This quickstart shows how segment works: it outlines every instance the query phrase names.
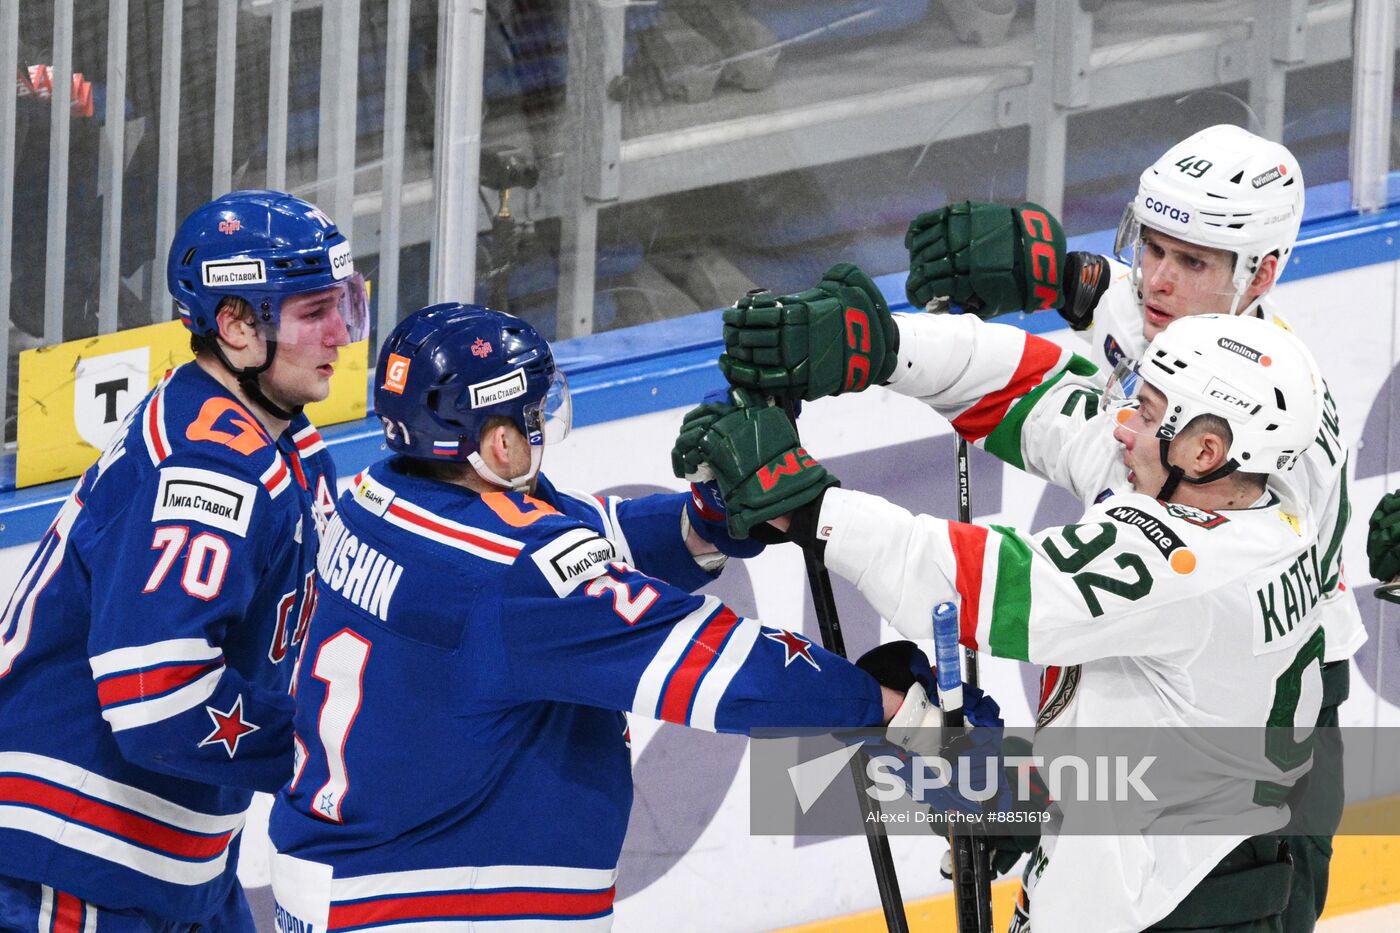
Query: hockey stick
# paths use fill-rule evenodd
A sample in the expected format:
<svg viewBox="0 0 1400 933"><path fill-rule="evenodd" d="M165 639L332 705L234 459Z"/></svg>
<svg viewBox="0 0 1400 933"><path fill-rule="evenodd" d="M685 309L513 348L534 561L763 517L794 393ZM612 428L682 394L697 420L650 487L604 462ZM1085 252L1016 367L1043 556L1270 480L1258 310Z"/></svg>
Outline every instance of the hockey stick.
<svg viewBox="0 0 1400 933"><path fill-rule="evenodd" d="M990 866L985 839L959 830L954 823L949 823L948 830L957 932L962 933L991 933L993 922L990 898ZM946 601L934 607L933 617L938 699L942 714L945 750L950 741L949 737L962 734L965 723L963 704L963 678L958 647L958 620L956 606ZM981 858L986 858L986 869L981 868Z"/></svg>
<svg viewBox="0 0 1400 933"><path fill-rule="evenodd" d="M877 802L867 793L866 768L867 756L862 750L850 759L849 768L862 809L863 824L887 927L891 933L908 933L909 929L889 841L879 814ZM847 656L829 575L815 549L803 546L804 561L823 646L827 650L843 658ZM792 402L786 402L784 409L796 432L796 410Z"/></svg>
<svg viewBox="0 0 1400 933"><path fill-rule="evenodd" d="M990 933L993 924L990 889L991 875L990 852L985 836L954 835L950 828L949 839L959 933ZM957 662L958 635L956 610L940 623L939 615L940 606L935 608L934 625L940 696L944 689L945 652L952 663L947 678L957 678L957 725L962 726L961 685L964 681L974 687L979 686L979 668L976 650L963 648L961 666ZM957 446L958 520L965 524L971 522L969 451L967 441L959 436ZM941 623L945 629L942 638L938 635Z"/></svg>

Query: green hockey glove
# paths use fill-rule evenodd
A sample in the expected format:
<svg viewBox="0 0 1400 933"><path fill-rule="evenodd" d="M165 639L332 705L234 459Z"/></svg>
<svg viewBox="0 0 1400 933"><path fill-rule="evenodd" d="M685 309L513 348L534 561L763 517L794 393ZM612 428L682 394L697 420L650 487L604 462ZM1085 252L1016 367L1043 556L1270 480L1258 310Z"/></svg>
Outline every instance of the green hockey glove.
<svg viewBox="0 0 1400 933"><path fill-rule="evenodd" d="M1367 553L1371 575L1383 584L1388 583L1400 576L1400 490L1383 496L1369 519L1367 543ZM1400 593L1383 588L1377 591L1377 597L1400 603Z"/></svg>
<svg viewBox="0 0 1400 933"><path fill-rule="evenodd" d="M705 460L705 454L700 442L705 433L723 416L732 412L738 407L763 407L769 402L761 394L745 390L733 389L726 393L720 390L707 394L703 403L691 409L684 415L671 455L674 476L692 483L708 482L714 479L713 471Z"/></svg>
<svg viewBox="0 0 1400 933"><path fill-rule="evenodd" d="M885 381L896 367L899 334L885 300L869 276L852 263L841 263L828 270L817 287L795 294L776 297L766 293L748 295L723 314L725 351L718 361L722 372L732 385L754 389L786 399L810 400L864 389Z"/></svg>
<svg viewBox="0 0 1400 933"><path fill-rule="evenodd" d="M698 440L703 460L711 466L727 506L729 533L734 538L749 538L751 529L781 515L787 514L818 499L826 489L838 481L801 447L795 428L780 407L736 407L711 423Z"/></svg>
<svg viewBox="0 0 1400 933"><path fill-rule="evenodd" d="M1065 236L1057 219L1046 209L1029 202L1014 208L999 204L965 201L921 214L911 224L904 239L911 261L905 292L913 307L922 309L934 298L947 298L983 318L1012 311L1057 308L1064 304Z"/></svg>

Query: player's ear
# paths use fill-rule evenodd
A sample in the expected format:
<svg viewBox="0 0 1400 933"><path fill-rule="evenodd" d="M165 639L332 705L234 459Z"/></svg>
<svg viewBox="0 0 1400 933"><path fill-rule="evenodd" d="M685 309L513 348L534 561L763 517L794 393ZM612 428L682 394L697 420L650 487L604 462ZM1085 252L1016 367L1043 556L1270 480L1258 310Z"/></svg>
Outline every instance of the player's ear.
<svg viewBox="0 0 1400 933"><path fill-rule="evenodd" d="M479 446L480 453L492 469L498 472L509 463L509 458L511 438L506 419L492 419L482 431Z"/></svg>
<svg viewBox="0 0 1400 933"><path fill-rule="evenodd" d="M1226 463L1228 459L1228 441L1220 433L1207 429L1199 432L1193 439L1196 443L1194 458L1195 475L1200 476L1206 475Z"/></svg>
<svg viewBox="0 0 1400 933"><path fill-rule="evenodd" d="M244 349L252 343L255 333L251 308L239 298L229 298L221 302L216 317L220 340L231 348Z"/></svg>
<svg viewBox="0 0 1400 933"><path fill-rule="evenodd" d="M1270 290L1276 281L1278 273L1278 255L1270 253L1261 260L1248 289L1247 301L1253 301Z"/></svg>

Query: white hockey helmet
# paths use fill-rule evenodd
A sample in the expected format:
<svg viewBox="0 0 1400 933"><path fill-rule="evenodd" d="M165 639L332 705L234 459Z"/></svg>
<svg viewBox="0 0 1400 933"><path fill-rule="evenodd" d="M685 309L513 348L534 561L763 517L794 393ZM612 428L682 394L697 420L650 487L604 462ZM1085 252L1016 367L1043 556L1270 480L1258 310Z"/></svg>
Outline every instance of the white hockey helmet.
<svg viewBox="0 0 1400 933"><path fill-rule="evenodd" d="M1232 314L1251 310L1240 303L1263 257L1277 251L1279 274L1289 259L1299 231L1304 203L1304 184L1300 166L1288 148L1231 124L1219 124L1199 131L1168 150L1141 175L1137 194L1125 211L1115 246L1116 253L1133 267L1133 282L1141 297L1140 245L1144 226L1197 245L1222 249L1234 253Z"/></svg>
<svg viewBox="0 0 1400 933"><path fill-rule="evenodd" d="M1161 442L1162 463L1173 477L1158 498L1169 498L1178 481L1202 485L1237 471L1268 474L1290 471L1315 438L1321 426L1324 386L1313 357L1297 336L1278 324L1250 316L1207 314L1184 317L1156 336L1138 364L1124 364L1110 382L1108 396L1134 395L1144 382L1165 395L1165 409L1155 436ZM1214 415L1228 422L1233 436L1226 465L1203 477L1187 477L1166 462L1167 448L1176 436L1200 415Z"/></svg>

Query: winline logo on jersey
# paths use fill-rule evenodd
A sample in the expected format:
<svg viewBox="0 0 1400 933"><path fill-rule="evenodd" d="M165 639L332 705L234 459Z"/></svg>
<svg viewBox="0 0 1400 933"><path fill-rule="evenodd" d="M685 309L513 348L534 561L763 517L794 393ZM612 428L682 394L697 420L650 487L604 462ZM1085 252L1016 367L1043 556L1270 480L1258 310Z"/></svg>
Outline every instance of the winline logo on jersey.
<svg viewBox="0 0 1400 933"><path fill-rule="evenodd" d="M1328 816L1282 805L1293 785L1321 760L1342 756L1341 730L1276 728L1058 728L1048 730L973 728L950 743L936 729L903 736L898 747L880 730L809 732L755 730L751 744L750 829L756 835L837 835L865 833L867 823L880 821L889 832L924 833L957 824L991 835L1021 835L1045 831L1081 835L1136 833L1187 834L1305 832L1325 828ZM1354 743L1375 753L1379 736L1372 730ZM1389 827L1400 830L1400 812Z"/></svg>

